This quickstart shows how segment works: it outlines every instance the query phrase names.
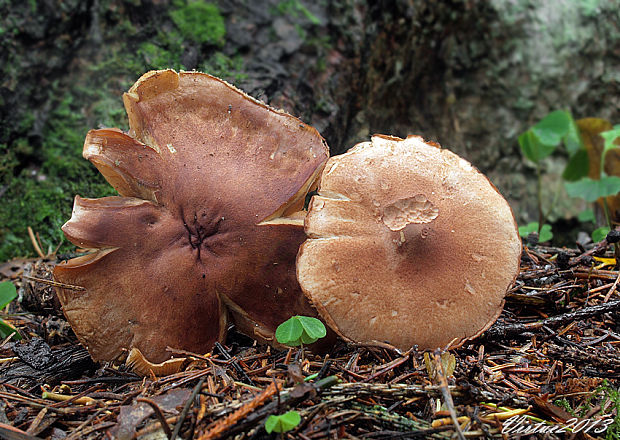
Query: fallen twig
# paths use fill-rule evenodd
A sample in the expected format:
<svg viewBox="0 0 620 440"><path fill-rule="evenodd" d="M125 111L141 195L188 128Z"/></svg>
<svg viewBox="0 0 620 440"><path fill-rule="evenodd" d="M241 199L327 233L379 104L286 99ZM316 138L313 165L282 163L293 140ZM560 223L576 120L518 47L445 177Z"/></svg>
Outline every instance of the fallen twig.
<svg viewBox="0 0 620 440"><path fill-rule="evenodd" d="M542 320L528 323L513 323L507 324L498 321L482 335L483 339L492 339L496 338L516 335L528 331L541 328L544 326L551 326L565 323L580 319L590 318L608 312L620 311L620 300L595 305L586 307L567 313L550 317Z"/></svg>

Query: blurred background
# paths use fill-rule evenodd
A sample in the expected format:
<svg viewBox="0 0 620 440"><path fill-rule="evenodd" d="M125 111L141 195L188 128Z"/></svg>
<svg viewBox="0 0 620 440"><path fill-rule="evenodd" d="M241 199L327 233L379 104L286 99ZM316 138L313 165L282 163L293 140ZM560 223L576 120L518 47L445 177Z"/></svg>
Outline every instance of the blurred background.
<svg viewBox="0 0 620 440"><path fill-rule="evenodd" d="M60 227L70 216L74 194L97 198L114 192L80 153L86 132L93 127L128 127L121 96L146 70L168 68L203 71L223 78L257 98L285 110L320 130L335 155L376 133L398 135L418 134L458 153L485 172L511 204L520 225L539 220L539 205L544 208L544 220L554 227L553 244L573 245L579 230L591 231L598 226L582 214L589 204L585 198L568 197L563 183L571 159L587 166L593 148L603 149L603 139L596 134L620 123L620 0L454 0L430 2L407 0L233 0L227 1L163 0L0 0L0 261L35 255L27 230L29 226L38 234L44 252L60 247L59 253L72 248L63 238ZM559 135L557 145L534 157L531 148L550 147L541 137L548 132ZM589 142L571 143L569 132L577 126L584 132L594 133ZM559 109L564 116L545 120L546 116ZM581 118L599 118L591 123L573 123ZM528 144L524 144L523 133L534 133Z"/></svg>

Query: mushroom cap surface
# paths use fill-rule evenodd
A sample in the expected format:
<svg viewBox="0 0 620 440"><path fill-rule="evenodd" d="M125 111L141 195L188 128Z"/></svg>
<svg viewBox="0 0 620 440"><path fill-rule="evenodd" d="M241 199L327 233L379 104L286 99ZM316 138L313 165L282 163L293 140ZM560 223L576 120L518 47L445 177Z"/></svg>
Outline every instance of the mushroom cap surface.
<svg viewBox="0 0 620 440"><path fill-rule="evenodd" d="M297 259L297 276L302 288L327 324L346 339L362 343L387 342L404 350L416 345L421 349L431 349L461 342L482 332L497 318L503 306L505 293L516 277L519 267L521 244L513 214L508 204L486 177L465 160L435 144L425 143L420 137L411 136L404 140L396 137L375 135L371 141L359 144L344 154L329 159L320 180L318 192L311 201L305 223L308 240L301 246Z"/></svg>
<svg viewBox="0 0 620 440"><path fill-rule="evenodd" d="M305 194L316 180L328 156L327 145L317 131L296 118L257 101L223 81L203 73L166 70L145 73L123 97L131 128L128 135L116 129L91 130L86 137L83 156L94 164L120 195L96 200L76 197L72 217L62 228L70 242L96 252L57 265L53 276L60 281L83 289L57 288L65 315L94 360L110 360L135 347L151 362L161 362L171 357L166 346L198 352L208 351L225 333L229 311L241 329L253 336L268 340L279 324L295 314L317 315L303 295L295 278L295 256L305 237L301 220L287 221L286 216L303 206Z"/></svg>

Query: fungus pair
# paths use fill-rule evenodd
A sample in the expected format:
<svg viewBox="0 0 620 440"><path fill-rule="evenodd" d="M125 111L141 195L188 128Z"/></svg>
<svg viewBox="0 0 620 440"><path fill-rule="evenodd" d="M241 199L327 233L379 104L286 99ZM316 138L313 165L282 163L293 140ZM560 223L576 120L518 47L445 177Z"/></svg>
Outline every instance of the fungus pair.
<svg viewBox="0 0 620 440"><path fill-rule="evenodd" d="M485 329L500 312L506 290L517 274L520 244L510 208L488 180L463 159L413 136L405 140L380 135L329 161L326 143L316 130L284 112L274 110L219 79L201 73L166 70L147 73L123 96L131 130L126 134L116 129L91 130L86 137L84 153L120 195L98 199L76 198L72 216L62 229L71 242L93 252L57 265L54 275L58 281L84 289L57 288L65 315L94 360L111 360L136 349L150 362L161 362L171 357L167 346L202 353L224 337L229 319L247 335L270 343L277 325L294 315L318 316L313 305L327 324L341 336L360 342L387 341L403 349L415 344L427 349L470 337ZM313 197L308 213L302 210L307 193L319 183L319 194Z"/></svg>

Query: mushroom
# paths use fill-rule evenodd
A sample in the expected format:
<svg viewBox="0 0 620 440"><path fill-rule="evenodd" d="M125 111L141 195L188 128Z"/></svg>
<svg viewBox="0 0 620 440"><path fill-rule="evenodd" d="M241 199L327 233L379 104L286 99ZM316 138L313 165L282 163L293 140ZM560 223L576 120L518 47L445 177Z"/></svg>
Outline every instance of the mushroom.
<svg viewBox="0 0 620 440"><path fill-rule="evenodd" d="M270 340L277 326L294 314L317 315L302 293L295 277L295 256L305 237L299 212L309 189L316 181L329 154L326 143L316 130L284 112L272 109L225 82L207 74L167 70L150 72L142 76L123 97L131 128L128 134L116 129L91 130L86 137L83 153L118 192L120 196L91 199L76 197L71 219L62 228L70 242L94 252L57 265L53 276L64 285L57 290L65 314L78 337L95 360L111 360L135 348L150 362L161 362L171 357L167 346L197 352L208 351L225 333L229 313L241 330L258 339Z"/></svg>
<svg viewBox="0 0 620 440"><path fill-rule="evenodd" d="M387 342L401 350L417 345L421 350L459 344L487 329L501 312L506 292L518 273L521 245L515 221L509 205L487 178L465 160L433 143L425 143L420 137L411 136L406 139L377 135L371 141L359 144L344 154L329 159L319 182L318 194L311 201L305 223L308 240L301 246L297 259L297 274L301 287L327 324L345 339L368 344Z"/></svg>

